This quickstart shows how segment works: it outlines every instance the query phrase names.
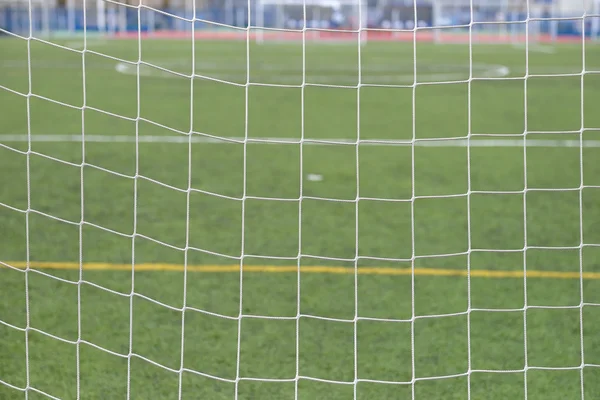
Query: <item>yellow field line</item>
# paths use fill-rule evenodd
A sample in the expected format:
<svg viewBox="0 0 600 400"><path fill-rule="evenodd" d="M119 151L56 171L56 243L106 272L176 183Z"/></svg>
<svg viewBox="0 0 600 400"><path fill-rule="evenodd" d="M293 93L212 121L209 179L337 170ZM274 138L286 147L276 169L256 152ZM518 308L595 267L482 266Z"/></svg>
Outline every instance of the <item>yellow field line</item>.
<svg viewBox="0 0 600 400"><path fill-rule="evenodd" d="M371 275L404 276L412 274L412 268L374 267L358 267L357 273L363 275ZM485 270L475 269L470 272L471 277L492 278L523 278L524 274L523 270ZM527 270L527 278L580 279L580 272ZM304 273L329 274L355 274L355 269L351 267L327 266L301 266L300 271ZM467 277L466 269L414 268L414 274L420 276L452 276ZM193 272L218 273L232 273L241 271L239 265L188 265L188 271ZM284 273L290 273L299 271L296 266L244 265L243 272ZM30 268L39 269L80 270L80 264L73 262L43 262L33 261L29 263ZM99 263L83 263L83 269L87 271L131 271L131 264ZM183 265L158 263L143 263L135 265L135 271L163 271L182 272L184 269ZM600 279L600 272L583 272L583 279ZM27 268L27 262L6 262L5 264L21 269Z"/></svg>

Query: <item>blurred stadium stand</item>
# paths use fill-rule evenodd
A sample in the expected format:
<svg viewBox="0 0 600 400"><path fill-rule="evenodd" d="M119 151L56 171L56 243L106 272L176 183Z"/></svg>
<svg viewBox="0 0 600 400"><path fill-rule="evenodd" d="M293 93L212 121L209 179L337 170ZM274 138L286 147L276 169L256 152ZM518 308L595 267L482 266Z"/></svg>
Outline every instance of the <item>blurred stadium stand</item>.
<svg viewBox="0 0 600 400"><path fill-rule="evenodd" d="M99 0L0 0L0 33L12 32L21 34L29 32L29 4L32 4L32 30L36 35L69 34L83 31L85 26L87 32L116 33L142 31L180 31L189 30L191 25L182 19L171 16L184 17L190 19L194 16L192 0L141 0L140 27L138 21L138 0L111 1ZM414 11L415 0L362 0L368 16L363 24L372 29L412 29L416 24L420 27L438 27L464 25L474 22L500 22L523 21L527 18L527 0L474 0L473 21L471 21L470 0L416 0L417 20ZM247 0L196 0L196 29L221 29L227 26L243 27L247 25L249 11L253 22L260 21L263 27L298 28L303 25L302 0L251 0L249 9ZM598 37L600 29L600 0L585 0L585 7L580 1L566 0L529 0L529 12L531 17L536 18L535 27L536 33L544 33L557 37L563 35L581 35L584 23L586 36ZM307 26L314 28L341 28L355 26L350 23L356 15L356 7L349 6L349 0L309 0L307 8ZM479 24L475 27L480 30L490 29L495 25L498 30L522 29L524 24ZM262 10L262 18L256 19L257 10Z"/></svg>

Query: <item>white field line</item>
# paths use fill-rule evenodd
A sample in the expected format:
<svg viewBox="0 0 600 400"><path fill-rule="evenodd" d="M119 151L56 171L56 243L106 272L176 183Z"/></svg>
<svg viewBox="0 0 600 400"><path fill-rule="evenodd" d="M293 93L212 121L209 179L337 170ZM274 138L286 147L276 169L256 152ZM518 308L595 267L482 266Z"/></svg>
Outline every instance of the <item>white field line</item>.
<svg viewBox="0 0 600 400"><path fill-rule="evenodd" d="M473 147L524 147L524 139L471 139L470 143L465 139L457 139L448 138L444 139L418 139L414 142L409 140L371 139L359 141L360 145L383 146L409 146L413 145L421 147L465 147L469 145ZM567 140L527 139L525 144L529 147L554 147L579 148L582 143L584 147L600 148L600 140L585 140L581 142L577 140ZM136 143L136 138L131 135L93 135L85 134L85 142L110 143ZM177 136L138 136L139 143L186 144L190 141L189 135L183 135ZM82 142L82 135L31 135L31 142L50 143ZM236 143L244 143L244 137L215 138L196 134L191 137L191 143L217 144ZM292 138L258 137L248 139L247 143L274 144L301 144L300 140ZM356 140L335 138L328 139L305 139L302 143L306 145L330 145L343 144L348 145L357 144ZM21 134L14 135L0 135L0 143L21 142L28 142L28 135Z"/></svg>
<svg viewBox="0 0 600 400"><path fill-rule="evenodd" d="M87 43L88 49L91 48L98 46L105 46L109 44L109 41L104 39L87 39ZM84 45L83 38L79 41L74 41L76 40L65 42L64 46L74 49L83 49Z"/></svg>
<svg viewBox="0 0 600 400"><path fill-rule="evenodd" d="M529 51L542 53L549 54L556 54L556 48L550 45L538 44L530 44L528 48L530 50ZM513 47L517 49L525 49L526 47L524 43L515 43L514 42Z"/></svg>
<svg viewBox="0 0 600 400"><path fill-rule="evenodd" d="M377 64L364 66L361 70L364 82L373 83L410 82L415 78L410 64L386 64L380 60ZM466 66L446 64L438 65L423 65L418 73L420 79L445 81L467 79L469 70ZM331 73L331 75L317 75L307 71L307 80L323 83L345 82L357 78L359 71L357 66L350 66L346 67L321 65L314 69L318 73ZM200 62L196 64L202 75L210 76L235 81L246 81L245 67L233 63L229 64L221 63ZM274 63L269 65L261 65L260 69L263 73L268 72L273 81L280 83L294 83L298 84L301 80L302 70L291 64L282 64ZM500 78L510 75L510 69L503 65L481 64L473 64L473 72L477 77L494 78ZM139 72L141 76L161 78L173 78L177 76L169 71L150 67L150 65L159 65L163 68L171 67L170 63L159 63L155 62L141 65ZM136 65L120 62L115 65L116 72L128 75L138 75L138 70ZM175 62L172 66L184 66L179 62Z"/></svg>

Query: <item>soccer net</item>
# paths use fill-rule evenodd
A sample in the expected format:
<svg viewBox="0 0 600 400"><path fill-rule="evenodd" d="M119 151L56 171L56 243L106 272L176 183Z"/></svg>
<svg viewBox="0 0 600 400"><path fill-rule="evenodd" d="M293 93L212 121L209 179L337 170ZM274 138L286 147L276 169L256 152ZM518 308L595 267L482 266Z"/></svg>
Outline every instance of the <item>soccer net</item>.
<svg viewBox="0 0 600 400"><path fill-rule="evenodd" d="M312 399L317 398L593 399L600 391L600 285L600 208L600 120L596 108L600 98L600 1L452 0L427 1L359 0L31 1L0 0L0 123L0 176L0 360L0 398Z"/></svg>

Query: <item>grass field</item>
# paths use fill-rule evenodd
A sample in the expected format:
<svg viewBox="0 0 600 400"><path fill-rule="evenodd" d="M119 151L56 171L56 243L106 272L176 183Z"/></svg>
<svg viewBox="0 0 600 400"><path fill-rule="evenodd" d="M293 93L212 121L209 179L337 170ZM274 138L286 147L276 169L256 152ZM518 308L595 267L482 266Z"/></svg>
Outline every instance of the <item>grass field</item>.
<svg viewBox="0 0 600 400"><path fill-rule="evenodd" d="M35 41L30 42L31 83L28 78L28 43L23 39L0 39L0 326L0 399L21 399L53 397L64 399L148 399L243 399L465 399L593 399L600 391L600 116L600 47L596 44L545 45L505 46L417 43L415 62L412 43L370 43L360 49L351 44L290 43L246 46L244 41L143 40L138 88L137 40L89 40L83 69L81 53ZM413 141L416 145L373 144L367 141ZM60 44L79 51L84 42L62 40ZM205 135L233 139L216 143ZM198 77L191 82L193 56ZM472 146L464 145L469 132Z"/></svg>

